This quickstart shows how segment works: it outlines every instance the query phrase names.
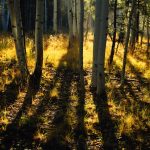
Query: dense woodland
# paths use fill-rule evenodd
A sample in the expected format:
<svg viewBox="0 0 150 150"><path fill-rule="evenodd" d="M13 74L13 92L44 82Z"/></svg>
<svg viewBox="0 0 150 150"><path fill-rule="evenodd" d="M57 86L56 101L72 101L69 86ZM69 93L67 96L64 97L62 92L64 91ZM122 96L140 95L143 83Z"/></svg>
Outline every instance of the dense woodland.
<svg viewBox="0 0 150 150"><path fill-rule="evenodd" d="M145 150L150 148L150 44L150 0L0 0L0 150L23 150L27 149L40 150L118 150Z"/></svg>

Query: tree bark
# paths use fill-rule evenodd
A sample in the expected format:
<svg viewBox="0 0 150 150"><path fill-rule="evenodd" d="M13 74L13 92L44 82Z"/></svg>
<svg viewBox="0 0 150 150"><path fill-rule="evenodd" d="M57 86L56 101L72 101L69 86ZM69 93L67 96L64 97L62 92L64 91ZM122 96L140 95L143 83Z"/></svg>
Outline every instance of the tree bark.
<svg viewBox="0 0 150 150"><path fill-rule="evenodd" d="M47 32L47 18L48 20L47 15L47 0L45 0L45 19L44 17L45 21L45 25L44 23L45 27L44 25L45 32Z"/></svg>
<svg viewBox="0 0 150 150"><path fill-rule="evenodd" d="M68 19L69 33L69 48L71 46L71 42L73 38L73 16L72 5L72 1L70 0L68 0L67 3Z"/></svg>
<svg viewBox="0 0 150 150"><path fill-rule="evenodd" d="M83 78L83 48L84 34L84 26L83 28L84 22L84 0L79 0L79 61L80 71L81 81Z"/></svg>
<svg viewBox="0 0 150 150"><path fill-rule="evenodd" d="M108 12L109 4L109 0L101 0L101 3L102 6L100 12L101 12L100 17L100 33L99 33L101 38L99 42L97 60L98 58L97 65L98 63L97 78L97 94L105 98L106 97L105 84L104 66L105 64L105 53L106 45L107 35L108 19ZM100 1L100 0L96 0L96 1Z"/></svg>
<svg viewBox="0 0 150 150"><path fill-rule="evenodd" d="M54 2L53 5L53 30L56 34L58 30L58 1L56 0L52 1Z"/></svg>
<svg viewBox="0 0 150 150"><path fill-rule="evenodd" d="M146 20L144 15L143 20L142 29L141 40L140 44L142 47L143 43L143 39L145 26L145 20Z"/></svg>
<svg viewBox="0 0 150 150"><path fill-rule="evenodd" d="M8 31L9 19L9 12L7 7L6 6L6 1L4 0L2 0L1 4L2 2L1 6L2 4L2 27L3 31L6 31L4 32Z"/></svg>
<svg viewBox="0 0 150 150"><path fill-rule="evenodd" d="M20 0L8 0L8 6L10 14L11 23L13 36L14 38L16 48L16 52L17 56L20 69L22 77L24 78L27 77L29 73L27 68L26 57L25 42L24 43L25 39L23 32L22 22L20 6Z"/></svg>
<svg viewBox="0 0 150 150"><path fill-rule="evenodd" d="M91 86L92 88L96 88L97 86L97 62L98 56L97 58L98 52L99 43L100 35L100 25L101 21L100 18L101 8L102 10L101 3L103 1L99 0L96 0L95 8L96 6L95 15L95 26L94 37L93 52L93 57L92 72L92 77Z"/></svg>
<svg viewBox="0 0 150 150"><path fill-rule="evenodd" d="M132 22L133 20L132 25L131 30L132 28L131 32L132 30L131 34L130 47L131 45L132 53L133 53L135 49L135 45L137 41L138 43L138 37L139 33L138 35L139 29L139 9L138 11L139 7L139 0L138 0L136 4L135 2L135 6L134 6L136 9L135 8L132 16Z"/></svg>
<svg viewBox="0 0 150 150"><path fill-rule="evenodd" d="M150 18L148 16L147 18L147 52L146 50L147 56L148 61L149 60L150 54L150 32L149 34L150 26Z"/></svg>
<svg viewBox="0 0 150 150"><path fill-rule="evenodd" d="M116 37L117 25L116 27L117 23L117 0L115 0L114 5L114 27L113 38L111 52L109 59L109 67L111 67L113 61L115 50L116 41Z"/></svg>
<svg viewBox="0 0 150 150"><path fill-rule="evenodd" d="M35 42L36 58L36 63L35 68L33 74L32 74L30 79L33 80L34 85L35 84L34 88L38 89L39 87L40 82L42 73L43 57L43 27L44 11L44 0L37 0L36 3L36 15L35 32Z"/></svg>
<svg viewBox="0 0 150 150"><path fill-rule="evenodd" d="M125 78L125 73L126 67L127 57L128 47L130 35L130 31L132 18L134 12L136 1L137 0L132 0L132 4L130 13L128 23L127 29L127 33L125 41L125 47L124 51L123 64L122 70L121 81L121 86L125 85L124 84Z"/></svg>
<svg viewBox="0 0 150 150"><path fill-rule="evenodd" d="M73 16L73 34L75 38L77 35L77 13L76 4L76 0L71 0L73 1L72 4L72 10L73 14L72 12Z"/></svg>

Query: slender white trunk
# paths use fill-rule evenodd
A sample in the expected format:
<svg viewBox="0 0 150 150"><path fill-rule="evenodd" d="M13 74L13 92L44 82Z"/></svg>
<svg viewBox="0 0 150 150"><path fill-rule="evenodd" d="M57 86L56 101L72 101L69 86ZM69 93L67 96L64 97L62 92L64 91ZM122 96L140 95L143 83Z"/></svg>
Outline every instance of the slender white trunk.
<svg viewBox="0 0 150 150"><path fill-rule="evenodd" d="M81 80L83 77L82 78L83 75L83 49L84 35L84 26L83 28L84 22L84 1L83 0L79 0L79 7L78 5L79 9L79 26L78 24L79 28L79 62L80 70Z"/></svg>
<svg viewBox="0 0 150 150"><path fill-rule="evenodd" d="M47 18L48 20L47 15L47 0L45 0L45 19L44 17L45 21L45 32L47 32Z"/></svg>
<svg viewBox="0 0 150 150"><path fill-rule="evenodd" d="M100 33L99 35L100 31L100 21L101 23L100 16L100 10L102 9L101 6L102 6L101 4L101 0L97 0L95 6L96 7L95 14L95 26L94 37L93 52L93 59L92 74L92 81L91 86L94 88L98 87L97 86L97 62L98 56L97 58L98 53L98 49L99 45Z"/></svg>
<svg viewBox="0 0 150 150"><path fill-rule="evenodd" d="M76 36L77 34L77 19L76 6L76 0L72 0L72 5L73 19L73 35Z"/></svg>
<svg viewBox="0 0 150 150"><path fill-rule="evenodd" d="M57 24L58 17L57 19L58 15L58 4L57 0L52 1L54 2L53 7L53 30L56 34L58 30L58 22Z"/></svg>
<svg viewBox="0 0 150 150"><path fill-rule="evenodd" d="M44 0L36 0L36 15L35 32L35 42L36 58L36 63L35 68L33 73L30 77L29 82L30 88L37 91L39 89L42 73L43 57L43 28L44 12Z"/></svg>
<svg viewBox="0 0 150 150"><path fill-rule="evenodd" d="M25 39L25 38L23 34L22 20L21 15L20 4L20 0L8 0L8 6L10 14L12 30L15 43L16 48L16 52L20 68L22 75L23 76L27 76L28 74L27 64L26 61L26 57L25 42L24 43Z"/></svg>
<svg viewBox="0 0 150 150"><path fill-rule="evenodd" d="M150 32L149 34L150 30L150 17L148 15L147 20L147 53L146 51L147 55L147 59L149 60L150 52Z"/></svg>
<svg viewBox="0 0 150 150"><path fill-rule="evenodd" d="M71 6L72 6L72 1L70 0L67 1L68 5L67 3L68 16L68 20L69 30L69 42L73 36L73 14Z"/></svg>
<svg viewBox="0 0 150 150"><path fill-rule="evenodd" d="M43 62L43 26L44 10L44 0L37 0L36 3L36 17L35 32L35 44L36 56L36 60L35 73L36 71L41 73Z"/></svg>
<svg viewBox="0 0 150 150"><path fill-rule="evenodd" d="M106 46L107 34L108 18L108 12L109 4L109 0L101 0L101 4L102 5L101 8L100 13L101 11L100 19L101 23L100 21L100 38L98 50L97 67L98 67L97 72L97 94L102 96L106 96L105 85L105 77L104 73L105 57L105 52ZM100 0L98 0L96 1L100 1Z"/></svg>
<svg viewBox="0 0 150 150"><path fill-rule="evenodd" d="M77 26L76 24L77 28L77 33L79 36L80 28L80 18L81 20L80 15L81 8L80 10L81 6L81 1L80 0L76 0L76 22Z"/></svg>
<svg viewBox="0 0 150 150"><path fill-rule="evenodd" d="M124 85L125 77L126 64L127 60L127 55L129 42L130 34L131 25L132 17L133 15L136 2L136 0L133 0L132 3L131 9L129 17L127 29L127 33L125 41L124 55L123 60L122 74L121 79L121 86L123 86Z"/></svg>
<svg viewBox="0 0 150 150"><path fill-rule="evenodd" d="M4 0L2 0L1 4L2 6L2 27L3 31L7 31L8 29L9 19L9 15L8 8L6 6L6 1Z"/></svg>
<svg viewBox="0 0 150 150"><path fill-rule="evenodd" d="M141 42L140 43L142 47L143 44L143 39L145 27L145 21L146 19L145 18L147 17L143 16L143 20L142 29L141 38Z"/></svg>

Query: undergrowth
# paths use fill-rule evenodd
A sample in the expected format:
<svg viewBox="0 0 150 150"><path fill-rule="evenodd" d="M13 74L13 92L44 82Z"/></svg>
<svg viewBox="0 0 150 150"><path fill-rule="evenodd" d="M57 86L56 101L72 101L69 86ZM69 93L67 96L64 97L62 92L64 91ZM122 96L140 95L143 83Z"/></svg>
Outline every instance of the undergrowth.
<svg viewBox="0 0 150 150"><path fill-rule="evenodd" d="M78 59L78 53L75 49L68 49L68 36L60 34L61 35L44 35L44 52L43 73L40 90L35 97L32 98L32 105L19 117L18 121L16 117L22 107L27 92L27 88L19 87L19 83L15 78L20 74L18 67L13 39L8 35L1 35L0 40L0 123L1 141L8 138L4 135L12 136L7 132L15 125L11 122L18 122L18 128L17 130L22 131L20 136L24 136L23 141L27 134L23 134L24 130L30 135L28 141L31 145L25 144L24 147L37 147L35 148L50 146L48 142L64 148L66 144L72 147L77 143L82 147L83 145L91 149L100 149L118 145L118 147L128 149L132 147L136 149L146 148L150 146L149 140L148 130L150 127L150 96L149 92L150 88L150 77L149 60L145 57L146 53L146 46L144 45L139 49L135 51L133 56L130 52L128 55L126 74L127 80L124 89L119 89L121 71L122 67L123 49L122 45L120 45L118 51L115 55L112 72L107 71L107 62L111 47L111 40L107 39L106 60L106 65L105 69L106 75L106 82L108 101L106 102L97 101L94 96L90 91L92 62L93 36L91 33L84 44L84 69L86 73L85 76L85 92L84 97L81 97L80 89L78 84L79 78L77 74L71 70L76 70ZM34 40L27 36L26 41L26 45L28 66L31 72L34 70L35 58ZM114 143L114 136L118 140ZM19 136L15 139L19 141ZM3 142L1 143L5 146Z"/></svg>

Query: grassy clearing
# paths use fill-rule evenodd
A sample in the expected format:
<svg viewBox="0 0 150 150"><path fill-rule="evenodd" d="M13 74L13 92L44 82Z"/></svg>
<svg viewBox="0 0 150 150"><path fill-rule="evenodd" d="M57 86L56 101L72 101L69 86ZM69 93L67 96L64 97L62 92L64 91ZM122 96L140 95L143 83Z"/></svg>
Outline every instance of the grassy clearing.
<svg viewBox="0 0 150 150"><path fill-rule="evenodd" d="M77 143L88 147L88 149L99 149L111 146L115 144L120 148L128 149L132 147L137 148L144 148L149 146L150 144L148 140L148 130L150 127L150 106L150 96L149 92L150 88L150 74L149 63L145 56L144 51L147 48L143 46L142 49L135 50L134 56L129 53L126 73L128 81L123 90L119 88L120 82L120 75L122 66L123 48L124 47L120 46L117 53L114 58L114 67L111 74L106 73L106 81L108 100L107 102L101 102L101 100L96 101L89 89L91 78L92 57L93 41L93 35L89 35L88 39L84 44L84 68L88 74L84 77L86 82L85 89L86 91L84 97L81 97L80 89L78 83L78 76L74 76L71 71L67 72L64 70L59 71L58 68L64 68L68 67L75 68L74 65L69 66L79 53L68 51L68 40L67 35L60 34L56 36L48 35L44 35L44 54L43 73L40 91L32 99L32 104L19 118L18 116L26 98L27 88L22 88L18 86L17 81L12 82L19 73L16 60L15 47L13 43L13 39L8 35L4 35L0 37L0 100L1 107L0 114L0 129L3 134L8 133L10 127L13 126L13 122L18 122L19 126L18 130L23 132L25 130L30 136L27 146L25 143L24 147L37 147L52 146L50 143L64 147L64 145L70 145L73 149ZM33 71L35 61L34 58L35 57L34 42L31 38L26 38L27 50L27 55L28 65L31 72ZM106 61L106 69L107 67L107 62L111 47L111 42L109 38L107 42ZM23 133L24 137L19 137L26 141L26 134ZM114 143L114 136L118 142ZM5 139L2 135L0 140ZM58 141L62 141L59 144ZM11 83L12 87L9 86Z"/></svg>

